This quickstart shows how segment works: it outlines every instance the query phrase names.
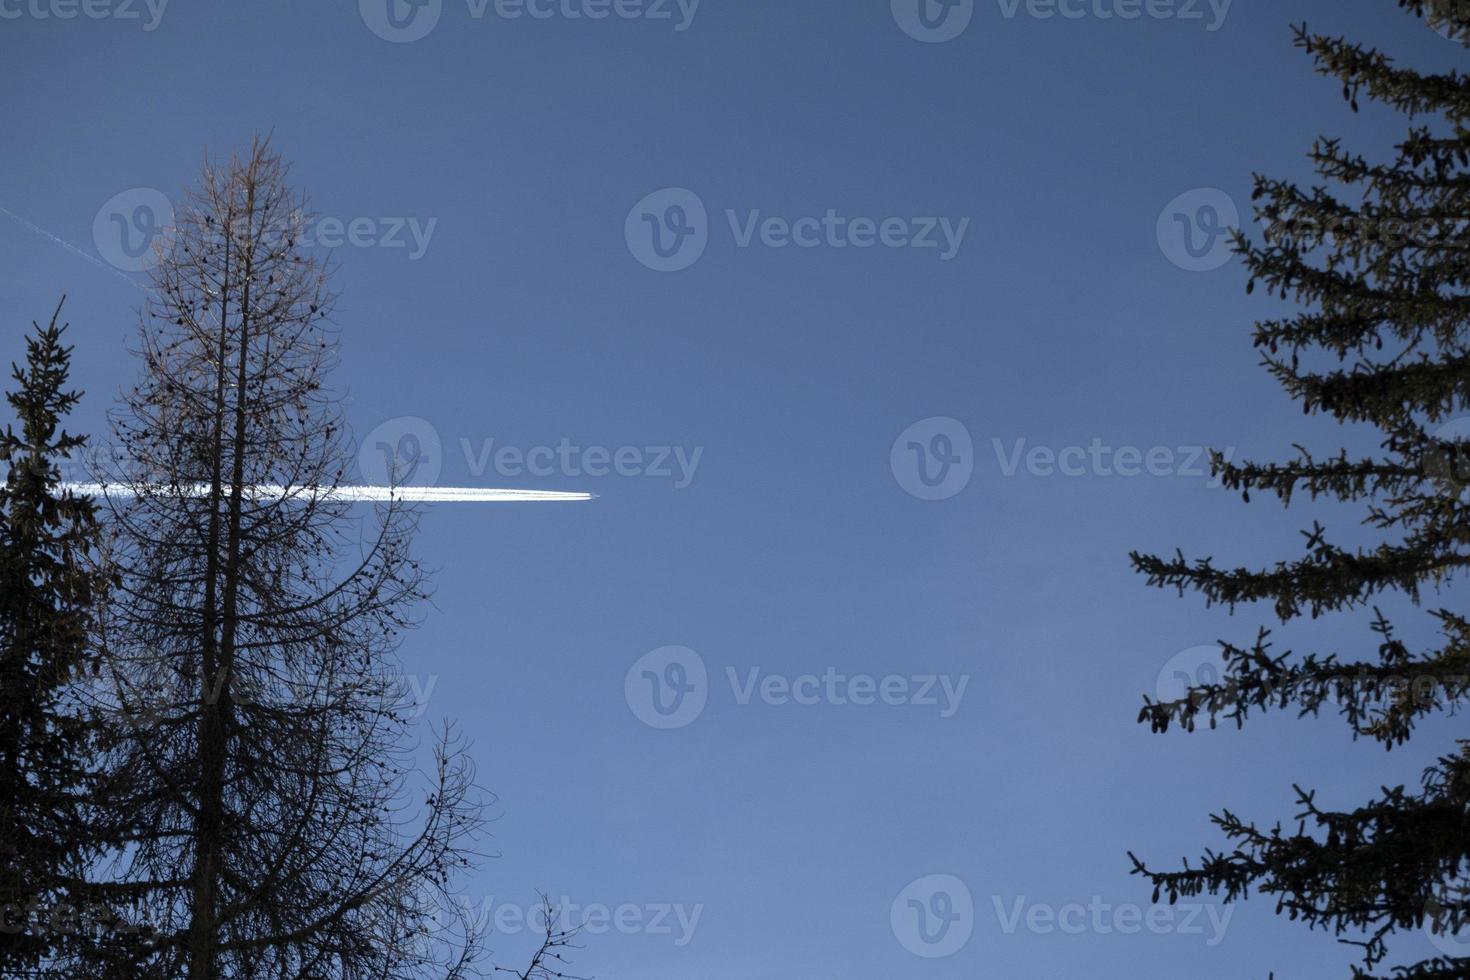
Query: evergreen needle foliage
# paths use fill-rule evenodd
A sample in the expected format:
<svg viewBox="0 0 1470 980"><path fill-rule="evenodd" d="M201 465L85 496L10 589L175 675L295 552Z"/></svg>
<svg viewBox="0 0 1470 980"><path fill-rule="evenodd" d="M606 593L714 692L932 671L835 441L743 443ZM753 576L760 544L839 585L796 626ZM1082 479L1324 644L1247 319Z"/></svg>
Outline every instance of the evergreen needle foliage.
<svg viewBox="0 0 1470 980"><path fill-rule="evenodd" d="M1393 107L1413 124L1388 163L1349 152L1337 139L1320 138L1309 155L1325 184L1307 191L1289 182L1256 177L1257 217L1268 229L1263 244L1236 237L1251 283L1304 307L1297 316L1257 323L1254 338L1266 368L1306 412L1377 428L1382 453L1368 458L1314 455L1302 446L1288 462L1231 464L1217 455L1213 464L1224 485L1244 495L1271 494L1287 505L1302 494L1357 504L1381 540L1368 548L1338 546L1320 524L1304 532L1305 553L1264 568L1220 568L1210 560L1133 554L1134 565L1155 586L1198 593L1212 604L1270 603L1281 622L1369 607L1384 593L1399 593L1419 605L1434 602L1443 586L1470 563L1470 438L1444 426L1470 408L1470 80L1459 71L1429 75L1403 67L1375 49L1299 27L1295 40L1324 76L1339 80L1354 112L1363 98ZM1417 788L1392 787L1349 812L1320 807L1313 791L1298 788L1295 825L1263 827L1228 810L1213 818L1232 846L1172 871L1157 871L1134 857L1135 871L1153 882L1155 900L1212 893L1232 902L1257 891L1276 897L1277 911L1363 948L1356 978L1373 977L1389 956L1389 938L1409 929L1447 937L1470 924L1470 740L1461 740L1424 773ZM1295 656L1274 650L1266 628L1247 646L1221 643L1226 669L1219 682L1197 686L1176 702L1146 702L1140 718L1158 732L1226 719L1242 725L1253 710L1290 709L1314 715L1327 704L1339 707L1354 733L1392 748L1409 740L1421 719L1456 709L1470 675L1470 618L1436 605L1426 609L1443 641L1431 649L1411 650L1381 613L1375 617L1371 654ZM1431 0L1400 0L1399 6L1470 47L1470 14L1464 4ZM1391 969L1402 980L1470 977L1470 957L1447 955Z"/></svg>
<svg viewBox="0 0 1470 980"><path fill-rule="evenodd" d="M84 802L93 785L88 764L90 731L68 691L91 660L89 640L94 604L105 592L103 579L92 569L98 533L92 503L61 488L61 465L81 449L85 440L60 427L82 396L68 387L71 348L64 346L59 306L48 325L26 339L26 365L13 367L14 390L6 396L20 427L0 431L0 464L9 469L0 493L0 917L0 975L26 976L58 951L70 931L46 925L80 926L73 914L55 915L57 909L81 911L84 888L79 879L98 842L89 832Z"/></svg>

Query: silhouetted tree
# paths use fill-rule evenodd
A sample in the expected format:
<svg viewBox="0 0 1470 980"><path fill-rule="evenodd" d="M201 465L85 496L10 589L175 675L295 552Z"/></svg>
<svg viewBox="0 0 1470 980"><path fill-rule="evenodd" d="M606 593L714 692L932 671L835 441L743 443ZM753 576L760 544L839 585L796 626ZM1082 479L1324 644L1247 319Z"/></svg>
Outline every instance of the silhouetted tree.
<svg viewBox="0 0 1470 980"><path fill-rule="evenodd" d="M437 914L455 908L446 895L453 872L470 862L479 819L469 762L445 732L417 819L405 811L414 771L405 689L391 660L399 636L425 592L420 568L408 552L414 515L395 503L381 508L364 544L352 502L339 492L350 453L338 407L325 385L335 346L325 323L333 306L325 268L299 247L310 220L304 202L286 184L286 168L263 140L223 165L209 162L163 241L140 331L144 377L113 418L121 469L107 477L108 557L119 583L99 625L107 771L124 777L109 804L136 816L134 836L114 854L108 881L128 894L148 934L89 955L76 974L211 978L360 978L459 977L474 969L480 937L467 925L446 935Z"/></svg>
<svg viewBox="0 0 1470 980"><path fill-rule="evenodd" d="M1337 139L1319 139L1309 156L1328 185L1305 191L1290 182L1256 178L1257 217L1268 230L1263 244L1236 235L1252 283L1305 306L1304 313L1256 325L1255 342L1269 371L1306 412L1373 426L1381 433L1381 454L1355 459L1344 451L1323 457L1298 445L1296 458L1281 463L1214 463L1224 483L1249 500L1252 492L1272 494L1286 504L1303 495L1356 503L1381 540L1363 548L1338 546L1319 523L1305 533L1305 554L1262 568L1222 568L1209 561L1133 554L1134 563L1152 585L1199 593L1211 604L1271 603L1279 621L1363 608L1383 593L1400 593L1420 605L1470 564L1470 497L1465 494L1470 433L1448 431L1444 424L1470 403L1470 79L1459 73L1421 74L1357 43L1307 32L1300 27L1295 43L1314 59L1319 73L1339 80L1354 111L1363 95L1417 120L1388 163L1346 151ZM1391 935L1411 928L1453 933L1469 922L1470 900L1462 884L1470 857L1470 741L1461 741L1422 777L1417 788L1396 787L1348 812L1319 807L1313 792L1298 788L1297 823L1264 827L1227 810L1213 818L1233 846L1175 871L1156 871L1134 858L1135 871L1153 881L1156 900L1210 892L1235 901L1255 890L1275 897L1278 911L1363 948L1362 978L1387 959ZM1423 717L1454 709L1470 672L1470 619L1445 607L1428 610L1443 641L1431 649L1411 650L1381 612L1376 617L1369 651L1299 655L1274 650L1266 628L1247 645L1222 644L1225 674L1170 703L1147 702L1140 717L1158 731L1227 719L1242 725L1252 710L1339 708L1354 732L1391 748L1408 741ZM1400 5L1470 46L1470 21L1463 4L1401 0ZM1395 968L1394 976L1421 979L1470 977L1470 958L1447 956Z"/></svg>
<svg viewBox="0 0 1470 980"><path fill-rule="evenodd" d="M61 466L82 449L85 440L60 428L82 396L68 388L71 348L64 346L59 305L48 325L27 338L25 367L12 366L16 388L6 396L20 426L0 431L0 463L9 468L0 492L0 918L0 975L31 975L56 955L60 945L80 931L87 899L82 875L99 842L85 813L92 783L90 727L71 692L74 680L88 666L92 610L104 591L104 582L94 568L97 533L93 502L63 488Z"/></svg>

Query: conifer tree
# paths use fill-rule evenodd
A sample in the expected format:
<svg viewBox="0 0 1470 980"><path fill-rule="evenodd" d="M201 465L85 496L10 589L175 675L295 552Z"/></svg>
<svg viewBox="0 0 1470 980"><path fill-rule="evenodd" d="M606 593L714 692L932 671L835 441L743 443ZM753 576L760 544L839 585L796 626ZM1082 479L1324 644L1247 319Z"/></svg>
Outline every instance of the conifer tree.
<svg viewBox="0 0 1470 980"><path fill-rule="evenodd" d="M0 917L0 974L17 977L34 973L81 925L83 869L97 847L84 818L90 779L90 728L69 690L89 659L92 611L103 590L101 576L93 570L97 531L93 502L62 488L61 465L82 450L85 440L60 428L64 419L79 401L80 393L67 389L71 348L64 346L59 306L48 325L26 339L26 366L12 366L16 388L6 396L20 426L0 431L0 463L9 469L0 492Z"/></svg>
<svg viewBox="0 0 1470 980"><path fill-rule="evenodd" d="M1435 642L1415 650L1381 611L1357 650L1295 653L1276 649L1266 627L1249 643L1221 643L1225 669L1218 682L1199 684L1176 702L1146 702L1140 718L1158 732L1227 720L1241 726L1254 710L1340 711L1354 734L1392 748L1408 741L1425 718L1457 709L1470 674L1470 617L1445 606L1445 588L1470 565L1470 436L1447 423L1470 410L1470 78L1458 71L1418 72L1363 44L1310 32L1303 24L1294 37L1322 75L1339 80L1354 112L1365 97L1408 116L1410 129L1387 160L1350 152L1338 139L1320 138L1309 154L1324 185L1305 190L1287 181L1256 177L1257 219L1267 227L1263 243L1235 236L1251 282L1303 308L1297 315L1257 323L1254 337L1265 367L1306 412L1376 429L1382 451L1360 459L1342 450L1321 456L1300 445L1285 462L1231 464L1216 454L1213 466L1225 485L1243 495L1269 494L1288 506L1304 497L1356 504L1375 540L1368 546L1341 546L1320 522L1303 532L1305 553L1262 567L1219 567L1210 560L1133 554L1134 565L1154 586L1198 593L1211 605L1269 604L1279 622L1376 608L1394 592L1428 615ZM1290 823L1262 825L1228 810L1213 819L1231 845L1175 870L1159 871L1134 857L1135 871L1153 882L1155 901L1209 893L1233 902L1256 891L1274 897L1278 912L1362 948L1357 978L1391 974L1404 980L1470 977L1470 960L1445 943L1446 956L1390 965L1390 939L1408 930L1449 937L1470 923L1470 740L1459 740L1426 772L1346 811L1319 804L1314 790L1299 788ZM1463 4L1443 0L1400 0L1399 6L1470 47L1470 17Z"/></svg>

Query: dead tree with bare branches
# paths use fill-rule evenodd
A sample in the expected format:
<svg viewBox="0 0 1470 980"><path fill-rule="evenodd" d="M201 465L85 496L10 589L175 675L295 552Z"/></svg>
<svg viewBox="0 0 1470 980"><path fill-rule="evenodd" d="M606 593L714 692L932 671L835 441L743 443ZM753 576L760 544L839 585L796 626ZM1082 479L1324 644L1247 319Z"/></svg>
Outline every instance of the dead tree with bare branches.
<svg viewBox="0 0 1470 980"><path fill-rule="evenodd" d="M350 441L326 380L335 351L327 268L301 246L310 214L268 141L257 139L246 153L222 163L208 161L161 247L139 333L144 374L112 418L121 463L103 476L108 562L119 583L97 623L102 672L93 696L108 772L119 775L108 805L133 816L129 834L101 875L141 930L92 949L67 975L190 978L398 978L474 976L480 941L474 927L443 928L452 873L471 862L480 816L469 759L447 729L429 766L416 765L395 647L425 592L424 575L409 551L415 513L394 502L366 513L341 495ZM424 798L410 800L418 776L428 777Z"/></svg>

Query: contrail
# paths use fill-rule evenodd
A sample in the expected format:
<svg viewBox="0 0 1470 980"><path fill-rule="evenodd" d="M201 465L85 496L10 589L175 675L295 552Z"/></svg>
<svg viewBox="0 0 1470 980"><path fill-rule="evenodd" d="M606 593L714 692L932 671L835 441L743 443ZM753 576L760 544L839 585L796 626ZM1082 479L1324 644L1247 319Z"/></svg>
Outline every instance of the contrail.
<svg viewBox="0 0 1470 980"><path fill-rule="evenodd" d="M252 499L293 498L355 502L452 503L548 502L584 502L598 499L594 493L487 488L361 486L347 485L323 489L264 485L248 488L245 495ZM119 484L83 483L63 483L64 488L80 495L126 499L138 496L138 488ZM180 488L159 486L158 490L194 497L205 497L211 492L208 484L197 484Z"/></svg>
<svg viewBox="0 0 1470 980"><path fill-rule="evenodd" d="M145 288L139 282L52 233L1 205L0 212L35 233L41 235L107 272L138 288Z"/></svg>

